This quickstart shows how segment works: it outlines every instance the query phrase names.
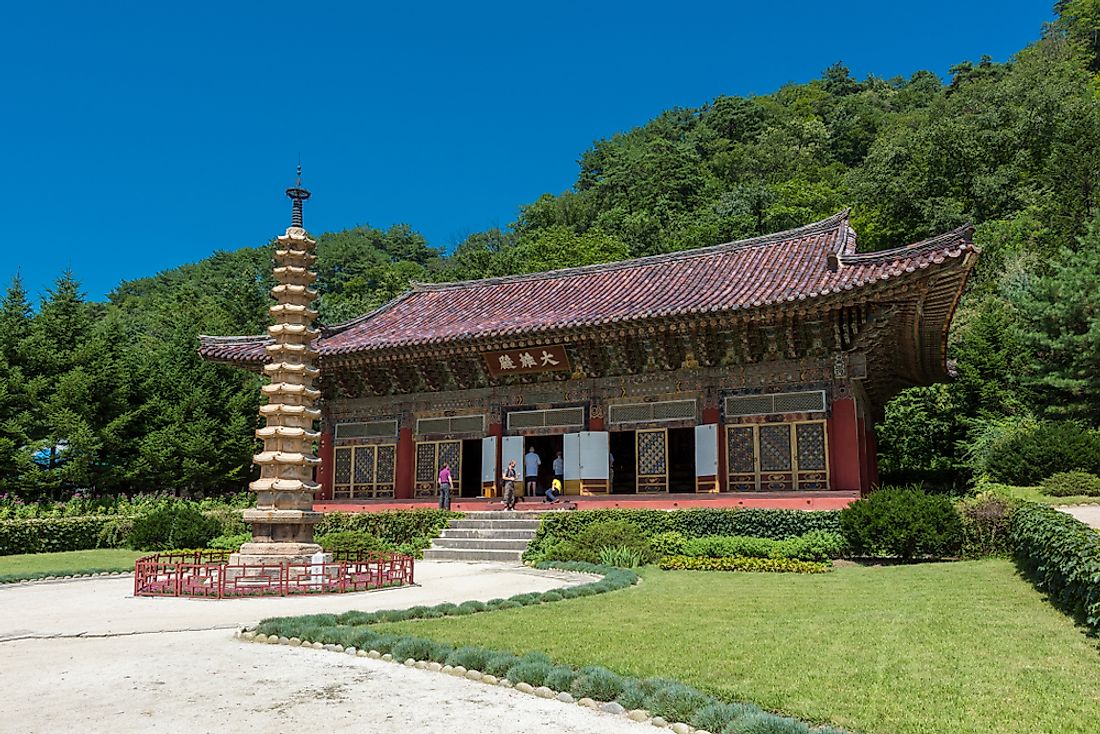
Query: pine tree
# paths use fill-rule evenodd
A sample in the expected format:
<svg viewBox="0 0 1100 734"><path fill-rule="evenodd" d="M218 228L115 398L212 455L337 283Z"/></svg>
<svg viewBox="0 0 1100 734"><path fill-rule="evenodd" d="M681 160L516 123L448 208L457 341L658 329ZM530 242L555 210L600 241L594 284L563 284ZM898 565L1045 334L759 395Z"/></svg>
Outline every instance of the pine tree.
<svg viewBox="0 0 1100 734"><path fill-rule="evenodd" d="M1052 262L1048 273L1033 280L1023 288L1017 297L1021 325L1020 337L1033 356L1028 379L1047 399L1045 408L1051 416L1085 419L1095 425L1100 422L1100 287L1100 216L1096 216L1075 250L1066 249Z"/></svg>

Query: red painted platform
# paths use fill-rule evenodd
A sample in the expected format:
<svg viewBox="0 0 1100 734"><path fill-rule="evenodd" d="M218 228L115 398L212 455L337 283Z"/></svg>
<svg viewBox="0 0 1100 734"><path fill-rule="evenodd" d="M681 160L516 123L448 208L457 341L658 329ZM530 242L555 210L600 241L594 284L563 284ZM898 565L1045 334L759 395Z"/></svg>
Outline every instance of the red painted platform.
<svg viewBox="0 0 1100 734"><path fill-rule="evenodd" d="M579 509L586 510L606 508L655 509L665 510L703 507L718 508L748 508L826 510L842 509L860 497L859 491L848 491L699 494L689 493L648 495L568 496L562 499ZM314 504L314 511L367 512L398 509L422 509L438 507L435 499L401 500L384 499L355 501L321 501ZM504 508L500 498L453 498L452 510L464 512L498 511ZM560 502L553 505L542 502L541 498L517 502L516 509L524 511L556 510L565 509Z"/></svg>

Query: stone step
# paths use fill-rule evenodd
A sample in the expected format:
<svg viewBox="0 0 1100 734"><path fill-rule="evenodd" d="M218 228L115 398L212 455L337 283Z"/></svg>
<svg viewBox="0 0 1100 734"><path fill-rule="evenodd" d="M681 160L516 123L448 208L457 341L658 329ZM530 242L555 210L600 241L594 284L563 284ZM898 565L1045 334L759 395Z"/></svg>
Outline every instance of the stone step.
<svg viewBox="0 0 1100 734"><path fill-rule="evenodd" d="M464 561L471 562L491 561L517 563L522 563L522 551L508 550L486 550L470 549L436 548L432 547L424 551L424 560Z"/></svg>
<svg viewBox="0 0 1100 734"><path fill-rule="evenodd" d="M488 529L511 530L537 530L539 526L539 520L517 519L503 519L499 520L487 519L461 519L448 521L448 527L458 529Z"/></svg>
<svg viewBox="0 0 1100 734"><path fill-rule="evenodd" d="M434 540L432 548L466 549L477 550L512 550L522 552L528 547L529 539L472 538L447 538L439 537Z"/></svg>
<svg viewBox="0 0 1100 734"><path fill-rule="evenodd" d="M440 534L440 538L486 538L531 540L537 532L533 529L504 529L482 528L444 528Z"/></svg>
<svg viewBox="0 0 1100 734"><path fill-rule="evenodd" d="M492 511L476 511L466 513L465 519L489 520L508 519L515 519L538 520L543 514L542 512L532 511L513 511L496 510Z"/></svg>

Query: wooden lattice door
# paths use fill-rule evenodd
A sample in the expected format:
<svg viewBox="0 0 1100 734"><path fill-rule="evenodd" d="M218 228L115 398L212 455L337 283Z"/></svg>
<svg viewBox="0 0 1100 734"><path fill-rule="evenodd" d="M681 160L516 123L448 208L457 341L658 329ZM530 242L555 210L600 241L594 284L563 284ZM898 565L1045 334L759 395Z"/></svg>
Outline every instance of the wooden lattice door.
<svg viewBox="0 0 1100 734"><path fill-rule="evenodd" d="M655 493L668 491L668 435L666 427L654 429L644 429L636 431L636 488L638 493Z"/></svg>
<svg viewBox="0 0 1100 734"><path fill-rule="evenodd" d="M449 463L452 477L452 496L457 496L457 488L461 486L461 442L456 440L418 442L416 446L415 479L415 492L417 497L426 497L439 496L438 474L444 463Z"/></svg>

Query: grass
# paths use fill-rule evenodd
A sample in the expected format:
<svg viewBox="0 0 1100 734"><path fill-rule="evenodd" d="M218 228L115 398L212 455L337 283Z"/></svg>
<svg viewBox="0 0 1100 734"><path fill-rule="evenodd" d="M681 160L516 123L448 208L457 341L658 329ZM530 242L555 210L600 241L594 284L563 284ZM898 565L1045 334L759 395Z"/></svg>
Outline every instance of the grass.
<svg viewBox="0 0 1100 734"><path fill-rule="evenodd" d="M520 653L541 649L556 660L577 665L600 664L625 675L672 677L729 700L747 701L809 721L834 724L868 734L1004 734L1008 733L1083 734L1100 731L1100 653L1096 644L1044 600L1007 560L993 560L901 566L843 567L824 575L801 575L643 570L642 585L611 594L457 618L387 624L377 630L416 634L455 644L473 644Z"/></svg>
<svg viewBox="0 0 1100 734"><path fill-rule="evenodd" d="M23 578L28 579L51 575L68 575L89 572L112 571L132 571L135 559L147 553L123 549L98 549L90 550L35 554L24 554L0 556L0 580L11 581Z"/></svg>
<svg viewBox="0 0 1100 734"><path fill-rule="evenodd" d="M1015 486L998 484L993 486L996 492L1011 497L1054 506L1059 505L1100 504L1100 497L1083 495L1067 496L1058 496L1043 494L1041 486Z"/></svg>

